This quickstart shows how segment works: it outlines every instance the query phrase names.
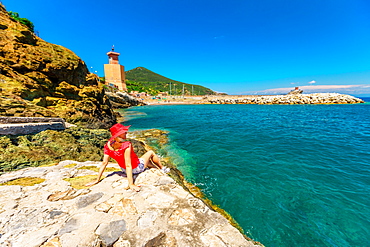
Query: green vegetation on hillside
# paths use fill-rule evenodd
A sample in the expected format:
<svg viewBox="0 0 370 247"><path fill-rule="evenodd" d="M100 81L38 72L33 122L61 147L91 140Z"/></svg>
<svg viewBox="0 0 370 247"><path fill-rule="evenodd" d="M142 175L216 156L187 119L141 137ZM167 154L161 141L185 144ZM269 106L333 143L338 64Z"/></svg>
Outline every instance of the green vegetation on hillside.
<svg viewBox="0 0 370 247"><path fill-rule="evenodd" d="M159 90L158 88L155 88L151 85L144 82L144 83L140 81L134 81L126 80L126 84L128 91L128 92L135 91L141 92L145 92L151 95L156 95L161 92L163 92L163 90Z"/></svg>
<svg viewBox="0 0 370 247"><path fill-rule="evenodd" d="M137 67L137 68L130 70L126 72L126 80L128 91L134 91L147 92L153 95L155 95L161 92L167 92L172 94L170 95L182 95L184 90L184 95L204 95L215 94L214 90L198 85L194 85L181 82L170 79L142 67Z"/></svg>
<svg viewBox="0 0 370 247"><path fill-rule="evenodd" d="M34 32L34 25L31 21L26 18L21 18L18 13L10 11L8 12L11 18L25 25L29 28L30 31Z"/></svg>

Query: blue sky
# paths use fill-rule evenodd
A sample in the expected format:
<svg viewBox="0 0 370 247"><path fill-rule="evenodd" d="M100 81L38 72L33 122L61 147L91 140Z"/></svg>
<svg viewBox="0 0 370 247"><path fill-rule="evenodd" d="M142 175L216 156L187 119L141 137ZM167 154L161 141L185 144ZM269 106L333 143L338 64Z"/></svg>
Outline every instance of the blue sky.
<svg viewBox="0 0 370 247"><path fill-rule="evenodd" d="M114 44L116 51L121 53L120 62L128 70L141 66L172 79L192 84L202 85L217 91L231 94L282 93L287 92L295 86L300 86L307 92L336 92L370 96L370 0L231 0L107 0L103 1L71 0L50 1L40 0L2 0L7 10L16 12L32 21L41 38L49 42L64 46L72 50L85 61L90 69L103 76L103 64L108 62L106 54Z"/></svg>

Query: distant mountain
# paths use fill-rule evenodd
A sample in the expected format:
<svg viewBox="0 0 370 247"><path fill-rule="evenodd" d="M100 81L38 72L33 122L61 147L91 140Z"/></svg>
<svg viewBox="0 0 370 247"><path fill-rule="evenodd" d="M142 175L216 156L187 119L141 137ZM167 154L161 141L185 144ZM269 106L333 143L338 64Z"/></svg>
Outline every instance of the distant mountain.
<svg viewBox="0 0 370 247"><path fill-rule="evenodd" d="M171 95L182 95L184 90L185 95L206 95L215 94L215 92L208 88L198 85L189 84L173 80L156 73L143 67L138 67L133 69L126 72L126 80L127 86L129 91L144 91L155 95L159 92L170 92L170 86L171 88Z"/></svg>

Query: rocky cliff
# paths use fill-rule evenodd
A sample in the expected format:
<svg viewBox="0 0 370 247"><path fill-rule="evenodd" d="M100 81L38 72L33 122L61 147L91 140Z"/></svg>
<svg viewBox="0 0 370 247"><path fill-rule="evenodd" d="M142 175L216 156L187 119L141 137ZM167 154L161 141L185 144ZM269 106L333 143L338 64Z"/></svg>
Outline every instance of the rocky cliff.
<svg viewBox="0 0 370 247"><path fill-rule="evenodd" d="M72 123L81 123L86 126L95 127L108 127L115 123L116 119L107 96L105 95L103 86L96 75L89 73L85 63L71 51L61 46L46 42L36 36L24 25L10 18L4 7L0 3L0 115L5 116L44 117L61 117Z"/></svg>
<svg viewBox="0 0 370 247"><path fill-rule="evenodd" d="M205 199L200 190L186 181L181 173L172 163L163 147L168 143L167 133L160 130L151 130L130 132L129 136L136 153L140 156L148 150L148 142L161 157L162 163L171 168L170 174L164 174L158 170L148 170L136 178L136 184L141 185L141 191L137 193L126 189L127 181L116 164L110 163L104 174L105 178L98 184L90 188L84 187L86 183L96 178L100 162L86 161L84 160L100 160L102 156L102 147L109 135L107 130L83 130L78 131L69 129L61 132L48 130L35 135L21 136L10 139L6 136L0 137L0 148L4 147L0 153L0 167L7 171L17 168L18 170L0 174L0 246L40 246L44 247L101 246L239 246L254 246L261 245L245 237L235 228L236 224L228 214ZM62 160L77 158L84 162ZM13 162L17 167L3 167ZM36 165L39 167L19 168ZM72 141L71 135L77 138Z"/></svg>

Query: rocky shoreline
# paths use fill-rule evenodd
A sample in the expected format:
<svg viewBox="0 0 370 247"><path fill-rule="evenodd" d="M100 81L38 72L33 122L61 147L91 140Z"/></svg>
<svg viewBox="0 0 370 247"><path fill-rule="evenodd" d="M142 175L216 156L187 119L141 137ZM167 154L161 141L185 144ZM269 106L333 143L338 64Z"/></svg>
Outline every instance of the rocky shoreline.
<svg viewBox="0 0 370 247"><path fill-rule="evenodd" d="M124 190L127 184L127 180L119 171L117 164L111 163L105 174L106 178L96 185L90 188L81 186L96 176L100 162L91 162L64 161L44 166L27 168L5 173L0 176L0 189L2 196L0 204L0 246L112 246L116 247L121 246L261 246L260 243L252 241L239 232L227 219L227 214L223 213L205 200L200 198L201 194L198 188L187 183L180 172L171 163L167 156L162 159L166 165L172 168L169 176L153 169L147 171L136 178L136 184L141 185L143 189L137 193L130 190ZM167 140L165 132L158 130L150 130L131 133L130 137L135 140L134 145L138 153L143 152L148 148L146 141L155 142L160 145L165 145Z"/></svg>
<svg viewBox="0 0 370 247"><path fill-rule="evenodd" d="M64 161L55 166L46 167L28 168L5 174L0 177L0 182L13 181L13 185L6 185L0 186L2 197L0 208L0 246L18 246L41 247L52 246L74 247L81 246L204 246L261 246L255 242L248 240L221 215L210 208L201 200L185 190L170 177L155 169L151 169L139 175L136 179L136 183L142 187L140 193L124 189L128 185L127 180L119 170L116 164L109 164L111 171L105 173L106 178L97 185L90 188L81 188L81 185L96 177L98 162L86 162Z"/></svg>

